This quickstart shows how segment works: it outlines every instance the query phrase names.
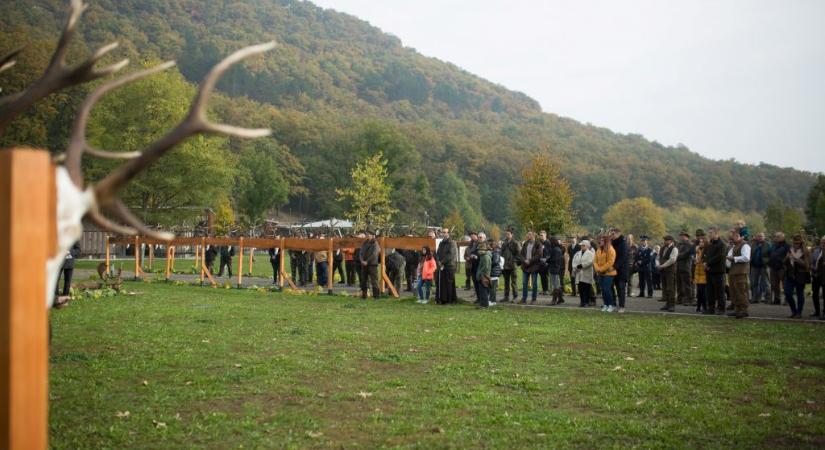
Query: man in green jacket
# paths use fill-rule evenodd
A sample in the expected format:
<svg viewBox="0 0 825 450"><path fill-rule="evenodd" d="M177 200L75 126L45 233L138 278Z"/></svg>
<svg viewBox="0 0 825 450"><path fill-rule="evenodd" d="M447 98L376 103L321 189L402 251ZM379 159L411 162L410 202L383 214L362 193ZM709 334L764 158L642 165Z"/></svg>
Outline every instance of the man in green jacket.
<svg viewBox="0 0 825 450"><path fill-rule="evenodd" d="M361 266L362 274L360 279L361 283L361 299L367 299L368 284L372 288L373 298L377 298L381 295L378 285L378 267L380 260L380 247L375 238L375 232L371 229L367 227L366 234L367 239L362 245L360 249L359 256Z"/></svg>

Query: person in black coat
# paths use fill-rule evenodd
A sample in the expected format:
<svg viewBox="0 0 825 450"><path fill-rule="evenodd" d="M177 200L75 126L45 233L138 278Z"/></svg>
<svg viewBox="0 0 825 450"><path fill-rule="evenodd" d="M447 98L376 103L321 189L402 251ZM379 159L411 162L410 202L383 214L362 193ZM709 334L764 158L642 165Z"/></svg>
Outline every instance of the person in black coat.
<svg viewBox="0 0 825 450"><path fill-rule="evenodd" d="M717 227L711 227L708 231L708 242L703 251L703 261L706 273L707 308L703 314L716 314L723 315L725 312L725 285L726 263L727 247L720 237L719 232Z"/></svg>
<svg viewBox="0 0 825 450"><path fill-rule="evenodd" d="M273 270L273 284L278 284L278 279L280 267L280 247L274 247L267 250L270 258L270 262Z"/></svg>
<svg viewBox="0 0 825 450"><path fill-rule="evenodd" d="M209 274L212 275L214 274L214 262L218 254L218 253L214 246L210 245L208 249L204 252L204 262Z"/></svg>
<svg viewBox="0 0 825 450"><path fill-rule="evenodd" d="M404 257L405 261L405 277L407 285L406 291L411 292L413 291L417 276L418 263L421 257L420 253L414 250L408 249L400 251Z"/></svg>
<svg viewBox="0 0 825 450"><path fill-rule="evenodd" d="M623 312L625 306L627 290L627 283L629 276L629 267L630 263L629 256L629 249L625 238L621 233L620 228L611 228L611 242L616 255L614 263L614 267L617 273L614 279L614 287L617 292L619 311Z"/></svg>
<svg viewBox="0 0 825 450"><path fill-rule="evenodd" d="M653 296L653 287L652 266L653 250L648 246L649 236L644 235L640 237L640 246L637 250L634 262L634 266L639 275L639 297L644 297L646 290L649 299Z"/></svg>
<svg viewBox="0 0 825 450"><path fill-rule="evenodd" d="M228 268L227 269L228 277L232 278L232 259L235 254L234 246L221 246L219 251L220 257L219 271L218 276L222 276L224 272L224 267Z"/></svg>
<svg viewBox="0 0 825 450"><path fill-rule="evenodd" d="M81 249L79 243L75 242L66 254L64 260L61 270L61 273L64 281L62 293L58 291L60 283L60 274L55 287L55 292L56 296L62 295L67 297L70 293L71 283L73 275L73 271L75 266L75 260L81 256Z"/></svg>

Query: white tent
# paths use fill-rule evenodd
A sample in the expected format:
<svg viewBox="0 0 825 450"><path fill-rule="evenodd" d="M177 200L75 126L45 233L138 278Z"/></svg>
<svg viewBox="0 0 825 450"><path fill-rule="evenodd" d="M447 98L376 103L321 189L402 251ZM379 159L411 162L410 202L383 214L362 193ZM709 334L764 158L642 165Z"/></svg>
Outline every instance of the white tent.
<svg viewBox="0 0 825 450"><path fill-rule="evenodd" d="M333 218L295 226L298 228L328 228L349 229L353 228L353 223L349 221L340 219Z"/></svg>

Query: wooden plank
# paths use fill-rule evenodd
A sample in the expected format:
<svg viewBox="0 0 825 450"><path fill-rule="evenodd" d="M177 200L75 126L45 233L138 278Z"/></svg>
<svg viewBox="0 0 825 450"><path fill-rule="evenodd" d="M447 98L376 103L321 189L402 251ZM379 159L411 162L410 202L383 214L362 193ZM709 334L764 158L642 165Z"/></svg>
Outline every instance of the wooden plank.
<svg viewBox="0 0 825 450"><path fill-rule="evenodd" d="M242 287L243 270L244 248L244 238L240 236L239 249L238 267L237 272L237 287L240 288Z"/></svg>
<svg viewBox="0 0 825 450"><path fill-rule="evenodd" d="M380 263L381 267L380 290L381 294L383 294L385 290L385 280L388 279L386 272L386 248L385 244L386 238L382 236L380 239Z"/></svg>
<svg viewBox="0 0 825 450"><path fill-rule="evenodd" d="M344 238L334 238L334 249L351 248L360 248L367 239L365 238L348 237Z"/></svg>
<svg viewBox="0 0 825 450"><path fill-rule="evenodd" d="M284 244L287 249L302 250L315 252L319 251L323 251L327 249L327 244L324 240L314 239L284 238Z"/></svg>
<svg viewBox="0 0 825 450"><path fill-rule="evenodd" d="M107 274L110 273L110 237L106 234L105 241L105 269Z"/></svg>
<svg viewBox="0 0 825 450"><path fill-rule="evenodd" d="M238 238L220 237L205 237L204 240L205 244L216 246L236 246L239 242Z"/></svg>
<svg viewBox="0 0 825 450"><path fill-rule="evenodd" d="M248 276L252 276L253 275L253 271L254 253L256 249L257 248L252 247L249 252L248 267Z"/></svg>
<svg viewBox="0 0 825 450"><path fill-rule="evenodd" d="M134 266L134 280L140 279L140 267L141 261L140 261L142 254L142 250L140 244L140 237L135 235L134 240L134 261L135 259Z"/></svg>
<svg viewBox="0 0 825 450"><path fill-rule="evenodd" d="M282 290L284 286L285 273L284 269L285 265L285 252L284 247L283 238L278 240L279 250L279 286Z"/></svg>
<svg viewBox="0 0 825 450"><path fill-rule="evenodd" d="M244 238L245 246L250 247L264 249L277 248L280 244L280 239L270 238Z"/></svg>
<svg viewBox="0 0 825 450"><path fill-rule="evenodd" d="M204 273L208 271L206 270L205 257L205 253L206 249L203 243L205 238L201 238L200 251L200 258L196 258L196 261L200 261L200 282L202 286L204 279ZM198 251L196 246L196 253Z"/></svg>
<svg viewBox="0 0 825 450"><path fill-rule="evenodd" d="M215 286L217 283L213 278L206 266L204 262L202 260L202 265L201 269L203 274L208 278L212 286ZM201 283L204 282L202 278Z"/></svg>
<svg viewBox="0 0 825 450"><path fill-rule="evenodd" d="M48 319L45 296L47 288L46 259L57 247L49 240L56 223L51 221L56 205L52 204L52 182L38 183L31 180L47 180L55 174L48 152L19 148L0 151L0 449L46 449L48 433Z"/></svg>
<svg viewBox="0 0 825 450"><path fill-rule="evenodd" d="M413 250L420 251L423 247L428 246L433 253L436 250L435 245L436 245L435 240L427 237L414 237L409 236L405 237L390 237L386 238L386 244L387 248Z"/></svg>

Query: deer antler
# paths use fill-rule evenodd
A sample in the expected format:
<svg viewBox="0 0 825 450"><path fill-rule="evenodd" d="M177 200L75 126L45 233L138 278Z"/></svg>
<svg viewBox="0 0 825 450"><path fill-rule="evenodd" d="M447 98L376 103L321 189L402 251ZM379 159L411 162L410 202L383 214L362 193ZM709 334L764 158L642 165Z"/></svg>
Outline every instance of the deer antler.
<svg viewBox="0 0 825 450"><path fill-rule="evenodd" d="M70 14L55 51L48 66L43 75L24 91L0 98L0 134L11 121L37 101L52 93L67 87L91 81L111 74L121 69L128 64L127 58L109 66L99 69L95 69L95 64L108 53L117 47L118 43L114 42L101 47L87 60L73 68L69 67L65 60L69 44L76 30L80 17L87 7L81 0L71 0ZM0 71L9 68L14 63L13 59L20 50L19 48L0 59Z"/></svg>
<svg viewBox="0 0 825 450"><path fill-rule="evenodd" d="M0 72L10 68L16 64L15 57L25 48L21 46L0 57Z"/></svg>
<svg viewBox="0 0 825 450"><path fill-rule="evenodd" d="M212 133L247 138L268 136L271 131L267 129L249 129L210 122L206 116L207 102L219 78L229 67L245 58L274 48L274 41L244 48L235 52L216 65L208 74L202 84L186 118L168 133L140 152L112 152L95 149L88 144L84 131L92 108L102 96L114 89L144 77L173 66L175 62L168 62L103 84L90 94L84 102L76 120L65 156L65 166L71 180L79 189L83 189L83 179L81 164L84 151L96 156L107 158L129 158L129 160L90 189L94 192L95 203L87 215L99 226L118 233L130 235L140 233L160 239L173 239L172 234L149 229L135 216L117 196L129 181L146 168L154 163L173 147L193 135L201 133ZM103 216L100 211L106 211L128 226L117 225Z"/></svg>

